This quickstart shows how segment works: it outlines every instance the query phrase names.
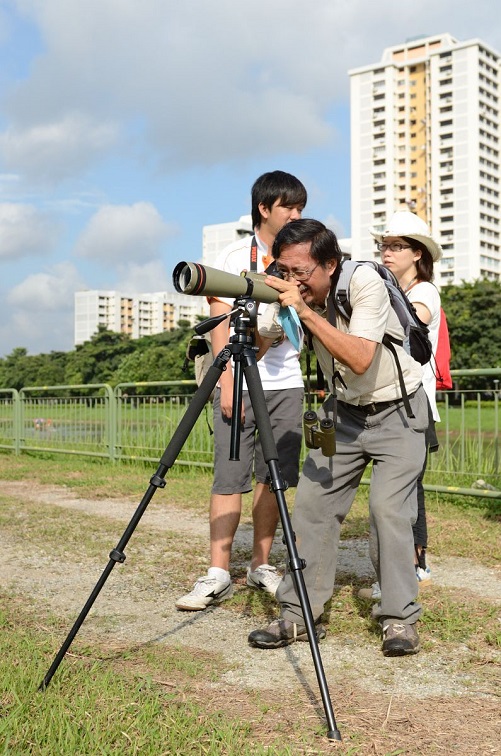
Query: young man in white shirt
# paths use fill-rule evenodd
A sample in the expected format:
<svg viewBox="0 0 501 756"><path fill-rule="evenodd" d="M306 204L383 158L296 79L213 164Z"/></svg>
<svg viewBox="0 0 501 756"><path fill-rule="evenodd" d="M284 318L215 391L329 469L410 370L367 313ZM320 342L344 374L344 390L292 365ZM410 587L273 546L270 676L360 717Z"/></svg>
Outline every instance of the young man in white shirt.
<svg viewBox="0 0 501 756"><path fill-rule="evenodd" d="M267 478L268 470L263 458L252 406L244 383L239 462L229 461L230 438L233 403L233 372L230 361L221 376L214 400L214 441L215 445L214 478L210 503L210 567L207 574L199 578L191 592L181 597L176 603L177 609L192 611L202 610L232 596L233 588L230 572L231 548L240 519L243 493L251 491L253 471L256 479L253 502L253 549L251 563L247 571L247 585L274 594L281 578L276 569L268 563L279 516L275 495L269 489ZM307 190L296 177L282 171L274 171L261 175L252 186L252 216L254 235L229 245L216 260L214 268L237 275L251 268L251 253L256 257L257 272L263 272L273 260L270 253L277 232L286 224L300 217L307 200ZM304 391L298 352L288 339L280 338L257 363L279 456L281 471L290 488L297 485L302 434L301 422ZM216 355L229 343L229 321L225 320L211 332L212 351ZM232 309L232 300L213 297L209 300L211 317L227 313Z"/></svg>

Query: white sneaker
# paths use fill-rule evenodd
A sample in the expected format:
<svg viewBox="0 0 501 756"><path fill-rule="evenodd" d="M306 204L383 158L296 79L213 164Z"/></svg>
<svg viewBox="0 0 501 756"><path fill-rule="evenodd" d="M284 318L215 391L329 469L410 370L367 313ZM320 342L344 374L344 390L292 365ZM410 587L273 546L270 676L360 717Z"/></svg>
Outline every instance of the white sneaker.
<svg viewBox="0 0 501 756"><path fill-rule="evenodd" d="M426 569L416 566L416 575L417 579L420 584L431 581L431 571L429 567L426 567Z"/></svg>
<svg viewBox="0 0 501 756"><path fill-rule="evenodd" d="M217 578L207 575L199 578L196 582L192 591L179 599L175 605L177 609L192 611L203 610L212 604L216 604L226 599L230 598L233 594L233 586L231 580L225 581L219 581Z"/></svg>
<svg viewBox="0 0 501 756"><path fill-rule="evenodd" d="M253 571L252 572L250 566L247 570L247 586L262 590L274 596L282 579L276 568L267 564L263 564Z"/></svg>

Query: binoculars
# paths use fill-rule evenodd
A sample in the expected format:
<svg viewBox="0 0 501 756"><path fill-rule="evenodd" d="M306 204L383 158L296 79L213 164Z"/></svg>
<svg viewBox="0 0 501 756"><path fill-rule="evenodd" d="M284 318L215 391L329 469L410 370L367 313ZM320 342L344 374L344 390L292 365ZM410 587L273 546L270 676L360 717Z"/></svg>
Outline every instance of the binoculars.
<svg viewBox="0 0 501 756"><path fill-rule="evenodd" d="M321 449L324 456L332 457L336 453L335 431L335 427L333 419L329 418L324 418L319 421L317 413L312 410L307 410L303 416L303 432L307 449Z"/></svg>

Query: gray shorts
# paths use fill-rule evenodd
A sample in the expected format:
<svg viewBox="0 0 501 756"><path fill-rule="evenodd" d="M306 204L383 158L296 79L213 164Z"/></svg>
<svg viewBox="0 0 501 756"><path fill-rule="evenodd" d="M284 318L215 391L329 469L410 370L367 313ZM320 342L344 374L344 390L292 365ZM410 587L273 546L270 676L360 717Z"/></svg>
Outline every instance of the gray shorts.
<svg viewBox="0 0 501 756"><path fill-rule="evenodd" d="M252 480L253 472L257 482L266 483L268 467L264 460L254 415L248 391L243 391L243 399L245 410L245 424L241 427L240 442L240 461L229 461L230 449L231 420L223 417L220 410L220 389L216 389L214 400L214 478L212 494L226 494L245 493L252 490ZM265 391L265 397L278 454L280 470L284 479L291 488L297 486L299 474L299 462L302 440L302 421L304 388Z"/></svg>

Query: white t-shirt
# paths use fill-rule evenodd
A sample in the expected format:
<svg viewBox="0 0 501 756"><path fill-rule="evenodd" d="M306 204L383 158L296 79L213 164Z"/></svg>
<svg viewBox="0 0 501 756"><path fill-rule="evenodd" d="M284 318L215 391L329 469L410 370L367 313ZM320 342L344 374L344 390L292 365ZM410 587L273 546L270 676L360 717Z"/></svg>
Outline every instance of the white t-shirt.
<svg viewBox="0 0 501 756"><path fill-rule="evenodd" d="M265 354L257 363L262 384L264 390L274 390L304 387L299 359L299 353L286 337L283 341L269 348ZM252 237L248 236L227 246L216 259L214 267L219 270L238 275L244 270L250 270L250 254ZM256 240L258 245L257 272L262 273L266 269L265 261L269 250L256 233ZM221 301L233 306L233 300L222 297L216 297ZM268 305L260 303L258 316L264 312Z"/></svg>
<svg viewBox="0 0 501 756"><path fill-rule="evenodd" d="M440 295L435 285L429 282L419 282L407 291L407 297L412 304L419 303L425 306L431 314L431 320L428 325L433 354L436 354L438 343L438 336L440 320L440 312L441 302ZM434 370L433 357L431 361L424 366L423 377L423 385L430 403L433 415L434 421L440 421L440 416L437 409L436 400L436 376Z"/></svg>

